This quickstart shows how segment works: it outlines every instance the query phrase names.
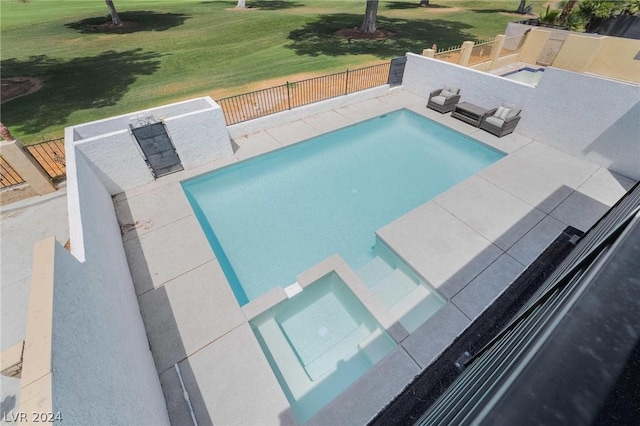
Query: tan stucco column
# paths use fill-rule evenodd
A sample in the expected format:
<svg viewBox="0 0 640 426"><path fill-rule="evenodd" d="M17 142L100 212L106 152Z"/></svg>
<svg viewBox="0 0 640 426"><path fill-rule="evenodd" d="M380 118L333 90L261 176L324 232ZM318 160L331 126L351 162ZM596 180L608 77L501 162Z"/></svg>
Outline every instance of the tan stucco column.
<svg viewBox="0 0 640 426"><path fill-rule="evenodd" d="M18 140L12 140L10 141L4 141L0 142L0 154L13 168L31 187L37 194L41 195L57 191L45 170L37 163Z"/></svg>
<svg viewBox="0 0 640 426"><path fill-rule="evenodd" d="M501 34L502 35L497 35L495 39L492 47L491 56L491 64L490 69L496 68L497 62L500 57L500 54L503 48L505 42L506 36Z"/></svg>
<svg viewBox="0 0 640 426"><path fill-rule="evenodd" d="M472 52L475 43L471 41L465 41L462 45L461 52L458 64L460 65L467 66L469 62Z"/></svg>
<svg viewBox="0 0 640 426"><path fill-rule="evenodd" d="M433 58L435 54L436 53L434 49L424 49L422 53L422 56Z"/></svg>

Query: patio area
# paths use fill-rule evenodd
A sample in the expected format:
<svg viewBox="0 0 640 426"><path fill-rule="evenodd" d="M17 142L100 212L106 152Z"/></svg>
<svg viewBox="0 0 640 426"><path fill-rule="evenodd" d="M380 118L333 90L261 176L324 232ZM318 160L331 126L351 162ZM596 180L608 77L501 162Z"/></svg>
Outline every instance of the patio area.
<svg viewBox="0 0 640 426"><path fill-rule="evenodd" d="M393 320L381 321L399 345L340 396L315 415L308 424L365 424L446 348L568 225L586 231L633 185L635 181L516 133L500 138L451 117L426 108L427 99L398 87L382 96L245 135L242 123L231 127L235 156L192 170L176 173L113 197L127 258L150 345L172 424L188 424L194 414L199 424L297 424L293 411L247 321L255 314L253 303L240 308L181 187L182 180L402 108L406 108L509 154L489 167L377 231L377 236L447 299L445 306L411 334L399 330ZM378 318L385 318L385 309L342 259L332 257L319 268L300 274L307 277L335 270L347 278L367 308L376 312ZM183 394L182 382L189 395L192 411ZM265 296L278 301L279 295L271 292Z"/></svg>

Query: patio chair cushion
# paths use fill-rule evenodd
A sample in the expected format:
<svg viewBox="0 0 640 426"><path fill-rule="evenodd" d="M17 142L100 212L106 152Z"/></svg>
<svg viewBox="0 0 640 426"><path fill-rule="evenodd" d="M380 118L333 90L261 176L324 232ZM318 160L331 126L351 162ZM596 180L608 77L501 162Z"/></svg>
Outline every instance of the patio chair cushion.
<svg viewBox="0 0 640 426"><path fill-rule="evenodd" d="M485 120L488 123L499 128L502 128L504 121L503 119L499 118L494 115L495 116L486 117Z"/></svg>
<svg viewBox="0 0 640 426"><path fill-rule="evenodd" d="M507 116L511 111L510 109L503 106L500 106L493 115L493 117L497 118L503 121L507 118Z"/></svg>
<svg viewBox="0 0 640 426"><path fill-rule="evenodd" d="M433 97L429 100L432 102L439 105L444 105L445 102L447 98L441 95Z"/></svg>
<svg viewBox="0 0 640 426"><path fill-rule="evenodd" d="M459 93L460 89L458 88L453 87L449 86L444 86L443 89L443 91L446 91L451 93L451 95L455 95Z"/></svg>
<svg viewBox="0 0 640 426"><path fill-rule="evenodd" d="M440 95L438 96L441 96L445 98L448 98L455 95L456 94L444 89L440 92Z"/></svg>
<svg viewBox="0 0 640 426"><path fill-rule="evenodd" d="M508 119L517 116L521 111L520 107L519 109L515 104L505 102L501 106L510 110L505 119Z"/></svg>
<svg viewBox="0 0 640 426"><path fill-rule="evenodd" d="M506 119L508 119L517 116L521 111L521 109L517 108L511 108L507 115L506 114Z"/></svg>

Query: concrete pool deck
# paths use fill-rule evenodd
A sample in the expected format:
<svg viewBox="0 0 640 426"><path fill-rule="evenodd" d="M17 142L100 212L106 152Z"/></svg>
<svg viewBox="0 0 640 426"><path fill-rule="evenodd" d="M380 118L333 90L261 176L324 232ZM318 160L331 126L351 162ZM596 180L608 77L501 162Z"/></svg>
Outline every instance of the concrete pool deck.
<svg viewBox="0 0 640 426"><path fill-rule="evenodd" d="M181 385L183 381L199 424L296 424L286 398L249 325L247 310L240 308L180 186L182 180L404 107L507 153L503 159L377 231L379 237L448 300L443 308L411 334L402 338L398 347L351 387L311 419L309 424L365 424L422 370L552 242L568 224L585 232L635 182L601 167L514 133L501 139L446 115L427 109L426 99L396 88L390 94L232 139L237 147L234 157L193 170L174 174L113 197L123 234L123 241L153 355L164 392L171 421L175 424L188 423L191 416Z"/></svg>

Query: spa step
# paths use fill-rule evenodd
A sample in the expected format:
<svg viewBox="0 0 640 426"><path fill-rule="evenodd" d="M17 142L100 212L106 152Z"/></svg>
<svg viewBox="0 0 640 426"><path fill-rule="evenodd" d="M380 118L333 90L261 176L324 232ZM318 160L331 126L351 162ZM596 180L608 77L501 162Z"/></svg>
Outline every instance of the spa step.
<svg viewBox="0 0 640 426"><path fill-rule="evenodd" d="M389 307L393 306L416 288L419 285L398 268L393 271L371 287L372 291Z"/></svg>
<svg viewBox="0 0 640 426"><path fill-rule="evenodd" d="M357 275L361 278L368 287L372 287L395 270L391 266L380 257L377 256L356 271Z"/></svg>
<svg viewBox="0 0 640 426"><path fill-rule="evenodd" d="M390 310L398 320L405 328L409 333L413 332L445 304L443 299L423 285L417 285L413 290L408 293L400 300L392 306Z"/></svg>

